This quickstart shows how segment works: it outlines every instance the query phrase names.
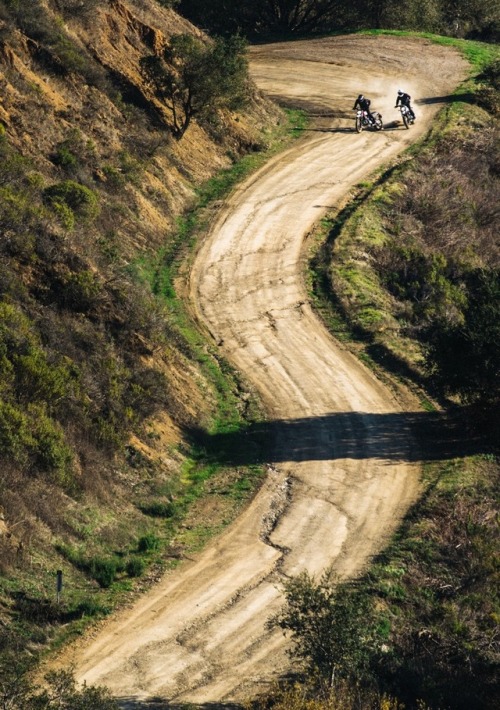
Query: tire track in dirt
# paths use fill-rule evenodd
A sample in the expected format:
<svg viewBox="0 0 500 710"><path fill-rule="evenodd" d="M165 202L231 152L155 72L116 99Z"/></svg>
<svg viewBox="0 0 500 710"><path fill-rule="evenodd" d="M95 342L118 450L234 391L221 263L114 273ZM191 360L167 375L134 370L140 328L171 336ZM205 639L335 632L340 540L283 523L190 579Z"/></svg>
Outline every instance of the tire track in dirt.
<svg viewBox="0 0 500 710"><path fill-rule="evenodd" d="M66 660L74 663L78 680L107 685L127 708L154 696L177 702L239 701L255 694L288 668L286 642L281 633L265 628L266 619L282 605L281 581L305 569L316 575L331 564L340 576L355 575L380 548L418 492L418 473L412 441L399 405L390 392L346 350L332 340L309 305L300 269L304 237L327 209L339 203L350 187L378 166L389 161L428 129L431 119L467 71L464 63L453 51L423 41L389 37L351 36L257 47L251 50L251 72L262 90L288 104L312 108L318 118L297 144L271 161L236 190L199 250L191 275L192 297L201 319L232 363L241 370L261 395L277 440L267 480L250 506L231 527L193 561L185 563L127 611L123 611L89 642L67 652ZM397 116L393 102L399 85L417 98L417 123L410 132L399 129L355 135L352 102L360 91L373 98L372 107L387 119Z"/></svg>

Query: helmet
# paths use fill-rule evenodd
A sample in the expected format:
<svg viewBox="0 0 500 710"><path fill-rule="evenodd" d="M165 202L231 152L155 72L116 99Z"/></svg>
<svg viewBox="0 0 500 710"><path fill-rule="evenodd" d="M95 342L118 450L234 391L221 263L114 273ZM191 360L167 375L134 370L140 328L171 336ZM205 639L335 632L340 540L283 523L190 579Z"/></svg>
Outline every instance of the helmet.
<svg viewBox="0 0 500 710"><path fill-rule="evenodd" d="M362 99L364 98L363 94L359 94L358 96L358 100Z"/></svg>
<svg viewBox="0 0 500 710"><path fill-rule="evenodd" d="M398 89L398 95L402 95L404 92L400 89Z"/></svg>

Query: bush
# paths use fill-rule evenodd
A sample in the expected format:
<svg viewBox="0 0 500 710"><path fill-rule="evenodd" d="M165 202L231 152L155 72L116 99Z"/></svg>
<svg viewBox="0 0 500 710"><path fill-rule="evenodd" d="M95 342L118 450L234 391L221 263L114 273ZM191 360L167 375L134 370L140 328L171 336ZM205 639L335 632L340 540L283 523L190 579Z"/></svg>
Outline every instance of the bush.
<svg viewBox="0 0 500 710"><path fill-rule="evenodd" d="M26 463L27 459L27 448L33 445L34 441L30 430L29 421L25 414L13 405L0 400L0 459L10 459L20 464Z"/></svg>
<svg viewBox="0 0 500 710"><path fill-rule="evenodd" d="M427 364L436 379L447 393L458 394L465 403L480 403L498 408L500 404L500 269L492 271L483 270L471 273L466 280L467 292L467 303L463 313L463 321L456 323L437 321L427 332Z"/></svg>
<svg viewBox="0 0 500 710"><path fill-rule="evenodd" d="M57 165L67 170L72 170L76 168L78 164L78 160L76 155L72 152L68 146L63 143L58 147L56 151L52 157L52 162Z"/></svg>
<svg viewBox="0 0 500 710"><path fill-rule="evenodd" d="M175 503L171 502L164 503L162 502L156 502L151 504L143 506L141 509L143 513L152 517L165 518L172 518L176 516L177 511Z"/></svg>
<svg viewBox="0 0 500 710"><path fill-rule="evenodd" d="M134 578L142 576L145 568L145 563L141 558L135 557L130 559L127 563L126 568L126 572L128 576Z"/></svg>
<svg viewBox="0 0 500 710"><path fill-rule="evenodd" d="M158 537L153 533L149 533L139 538L138 543L138 552L148 552L153 551L158 549L160 541Z"/></svg>
<svg viewBox="0 0 500 710"><path fill-rule="evenodd" d="M59 424L47 416L41 407L30 407L28 411L32 417L33 441L32 453L38 470L50 472L59 485L66 487L72 483L73 463L73 452L66 443L64 434Z"/></svg>
<svg viewBox="0 0 500 710"><path fill-rule="evenodd" d="M101 285L95 273L89 270L83 270L78 272L68 274L63 280L63 289L62 298L65 306L79 312L85 312L96 306L102 291Z"/></svg>
<svg viewBox="0 0 500 710"><path fill-rule="evenodd" d="M285 582L285 593L286 603L282 610L270 620L269 624L290 632L295 645L292 651L293 656L306 662L310 671L328 683L341 678L355 682L366 680L369 676L370 655L375 647L376 631L368 614L369 606L368 601L347 585L336 587L331 574L327 571L317 583L307 572Z"/></svg>
<svg viewBox="0 0 500 710"><path fill-rule="evenodd" d="M87 567L88 571L101 587L106 588L110 587L116 577L118 570L118 565L116 560L111 558L106 559L102 558L96 558L89 561Z"/></svg>
<svg viewBox="0 0 500 710"><path fill-rule="evenodd" d="M97 195L90 189L81 184L71 180L67 180L48 187L43 191L44 200L50 205L58 204L62 203L67 205L76 215L84 219L92 220L99 214L99 208Z"/></svg>
<svg viewBox="0 0 500 710"><path fill-rule="evenodd" d="M107 607L102 605L94 599L86 599L78 604L75 610L75 614L80 618L89 617L94 617L108 614L111 610Z"/></svg>

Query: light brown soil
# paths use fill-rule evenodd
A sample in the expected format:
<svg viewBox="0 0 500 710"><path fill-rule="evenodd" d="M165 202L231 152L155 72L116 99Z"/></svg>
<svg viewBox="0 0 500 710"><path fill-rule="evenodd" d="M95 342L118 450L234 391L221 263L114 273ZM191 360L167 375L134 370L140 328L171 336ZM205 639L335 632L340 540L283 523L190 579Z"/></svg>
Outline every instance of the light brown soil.
<svg viewBox="0 0 500 710"><path fill-rule="evenodd" d="M316 574L332 565L340 576L356 575L386 540L418 492L418 468L411 436L398 416L402 407L376 377L330 337L311 309L302 279L301 256L304 238L326 210L338 204L351 186L388 161L428 130L433 117L468 70L455 52L422 40L351 36L257 47L251 50L251 72L263 91L290 105L308 107L317 117L309 131L287 152L278 156L236 190L199 251L191 276L192 295L197 311L225 355L250 380L263 399L276 433L276 450L265 485L241 517L192 562L185 562L138 602L120 614L92 638L65 653L65 661L74 663L78 680L107 685L125 703L155 697L178 702L240 701L254 695L289 667L283 634L265 628L266 619L282 605L282 580L303 570ZM387 129L381 133L354 133L353 100L361 91L372 98L372 108L382 112ZM399 86L416 97L417 123L408 130L396 123L399 114L393 107Z"/></svg>

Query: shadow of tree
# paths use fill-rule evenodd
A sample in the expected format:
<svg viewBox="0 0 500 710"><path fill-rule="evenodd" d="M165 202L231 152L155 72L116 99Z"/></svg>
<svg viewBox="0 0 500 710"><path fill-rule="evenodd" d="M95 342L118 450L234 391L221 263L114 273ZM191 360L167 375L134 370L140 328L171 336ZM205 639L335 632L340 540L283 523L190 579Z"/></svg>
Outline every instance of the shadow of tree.
<svg viewBox="0 0 500 710"><path fill-rule="evenodd" d="M288 420L278 420L252 424L242 431L211 435L197 428L186 429L186 435L197 445L201 457L234 466L291 461L299 462L321 460L378 458L391 461L418 461L445 460L460 456L487 452L491 449L478 433L468 428L463 416L432 412L409 412L378 414L359 412L346 412Z"/></svg>
<svg viewBox="0 0 500 710"><path fill-rule="evenodd" d="M414 103L418 105L430 105L440 103L451 103L458 102L475 103L475 98L473 93L469 92L465 92L465 93L448 95L444 96L426 97L420 98L415 100Z"/></svg>

